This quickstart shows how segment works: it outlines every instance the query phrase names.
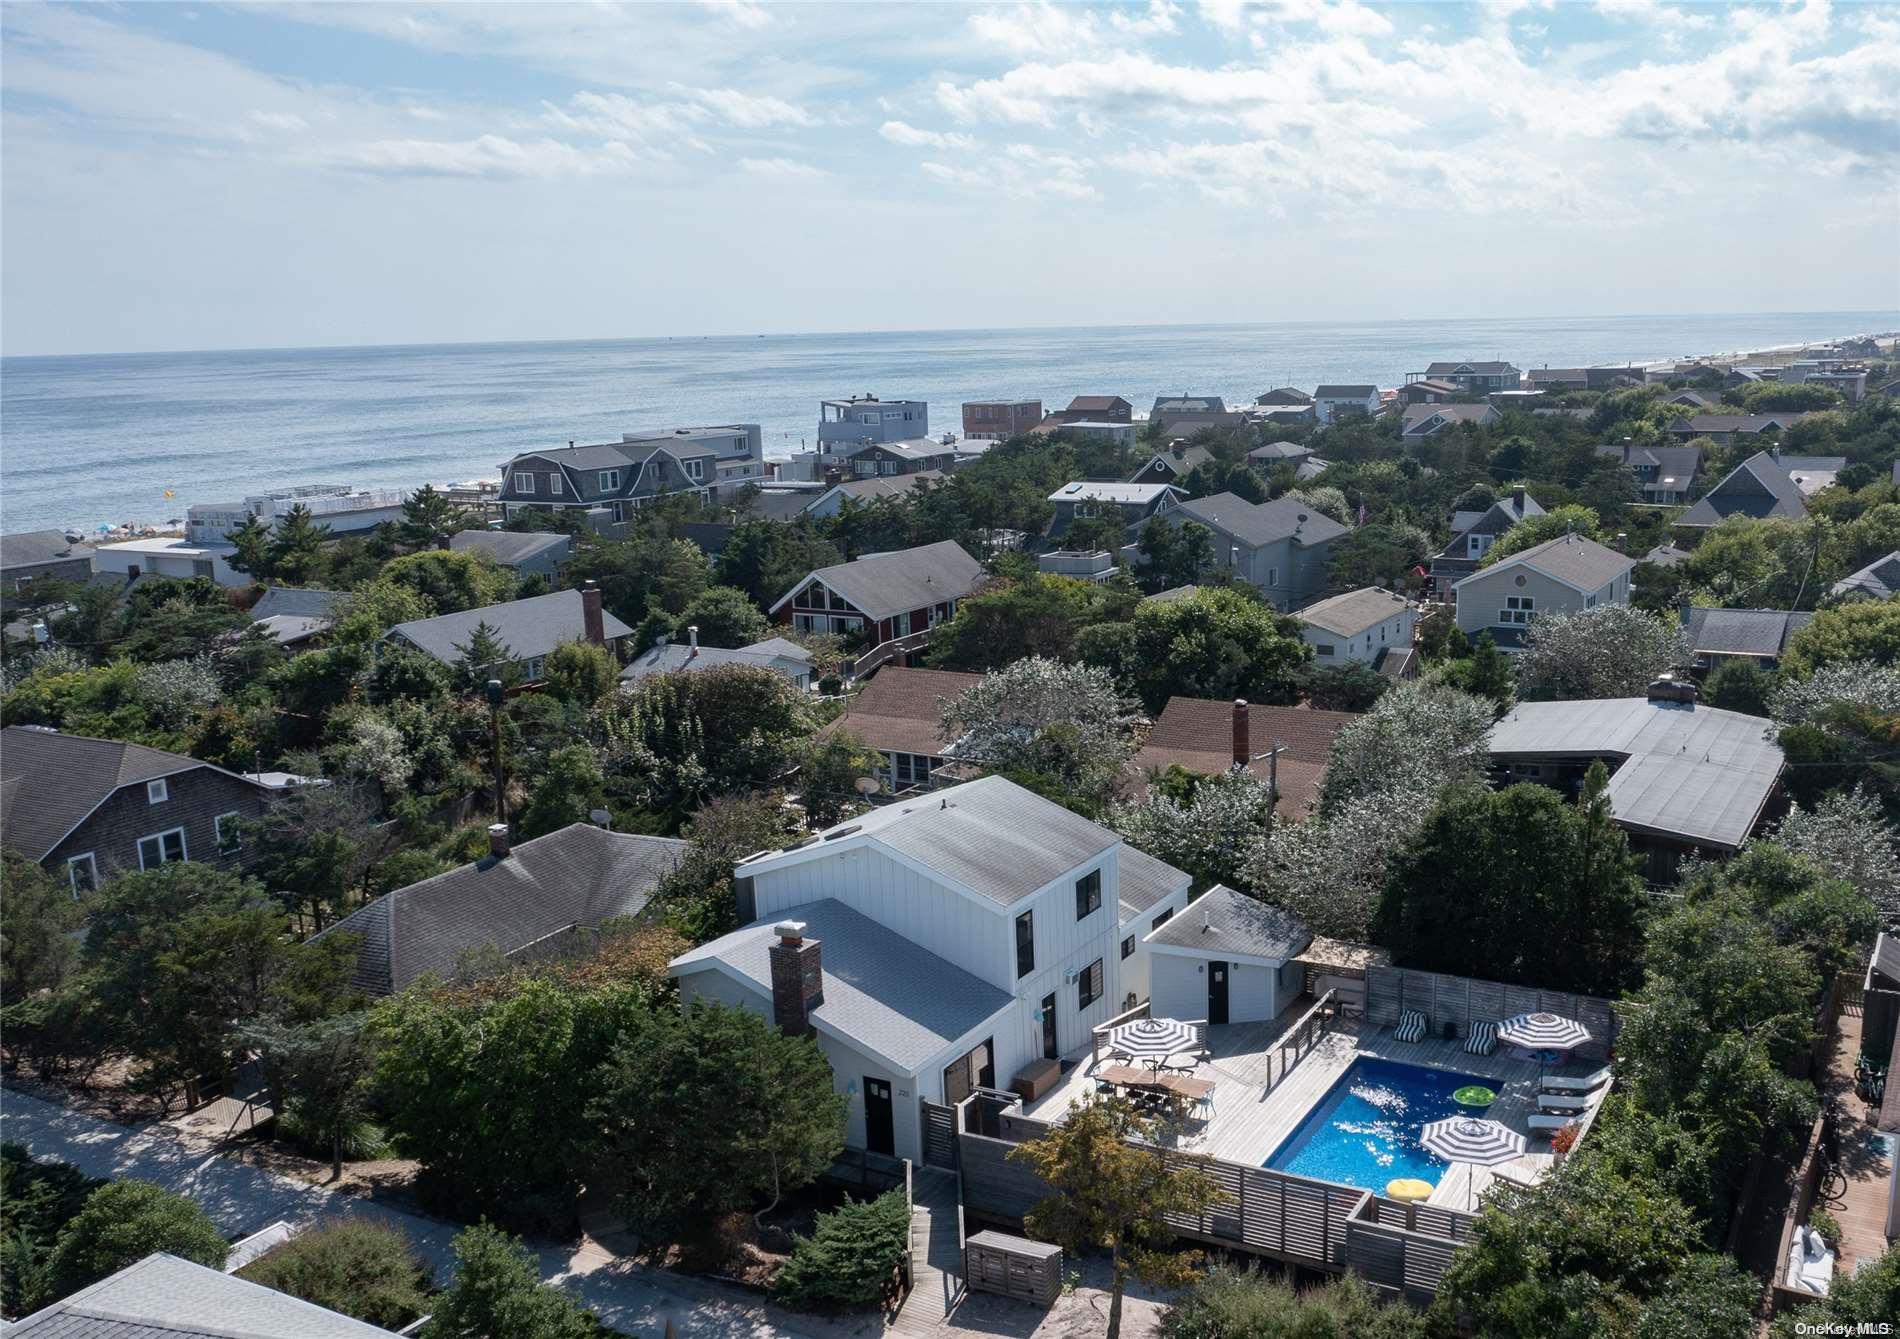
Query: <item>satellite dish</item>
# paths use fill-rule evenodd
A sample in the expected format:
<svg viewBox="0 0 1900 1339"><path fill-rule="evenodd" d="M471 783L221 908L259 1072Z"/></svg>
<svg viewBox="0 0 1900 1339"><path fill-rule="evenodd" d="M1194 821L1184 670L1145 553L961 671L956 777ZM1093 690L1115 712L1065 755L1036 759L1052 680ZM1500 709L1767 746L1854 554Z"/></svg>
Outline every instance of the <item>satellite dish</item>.
<svg viewBox="0 0 1900 1339"><path fill-rule="evenodd" d="M875 794L881 789L881 784L876 777L862 776L855 780L855 788L860 794L868 796Z"/></svg>

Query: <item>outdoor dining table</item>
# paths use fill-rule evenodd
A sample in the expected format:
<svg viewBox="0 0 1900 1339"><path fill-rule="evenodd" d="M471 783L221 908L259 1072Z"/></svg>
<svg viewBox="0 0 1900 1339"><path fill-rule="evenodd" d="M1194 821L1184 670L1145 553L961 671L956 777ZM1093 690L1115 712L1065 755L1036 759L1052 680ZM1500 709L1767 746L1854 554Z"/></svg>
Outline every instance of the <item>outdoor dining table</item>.
<svg viewBox="0 0 1900 1339"><path fill-rule="evenodd" d="M1195 1102L1203 1101L1212 1096L1216 1087L1215 1082L1171 1074L1159 1074L1146 1069L1127 1066L1108 1066L1095 1075L1099 1081L1115 1086L1151 1092L1164 1092Z"/></svg>

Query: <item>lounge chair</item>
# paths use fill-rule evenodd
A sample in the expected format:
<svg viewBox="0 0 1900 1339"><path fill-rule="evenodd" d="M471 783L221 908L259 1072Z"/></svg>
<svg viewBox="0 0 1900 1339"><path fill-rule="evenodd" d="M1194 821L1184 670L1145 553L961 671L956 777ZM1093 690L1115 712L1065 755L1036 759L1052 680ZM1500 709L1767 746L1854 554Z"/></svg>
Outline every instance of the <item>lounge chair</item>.
<svg viewBox="0 0 1900 1339"><path fill-rule="evenodd" d="M1552 1134L1572 1123L1572 1117L1543 1113L1532 1113L1527 1116L1527 1127L1534 1132L1544 1132Z"/></svg>
<svg viewBox="0 0 1900 1339"><path fill-rule="evenodd" d="M1423 1040L1429 1029L1428 1020L1423 1012L1410 1009L1402 1009L1399 1020L1393 1031L1393 1040L1400 1042L1414 1043Z"/></svg>
<svg viewBox="0 0 1900 1339"><path fill-rule="evenodd" d="M1566 1113L1580 1116L1586 1109L1587 1104L1584 1097L1575 1095L1564 1095L1541 1093L1538 1096L1538 1107L1540 1111L1550 1113Z"/></svg>
<svg viewBox="0 0 1900 1339"><path fill-rule="evenodd" d="M1541 1087L1549 1092L1586 1093L1595 1090L1610 1080L1612 1072L1610 1066L1605 1066L1589 1074L1578 1076L1547 1075L1541 1081Z"/></svg>
<svg viewBox="0 0 1900 1339"><path fill-rule="evenodd" d="M1462 1048L1467 1053L1486 1057L1495 1051L1498 1043L1498 1023L1486 1021L1473 1021L1470 1026L1468 1036Z"/></svg>
<svg viewBox="0 0 1900 1339"><path fill-rule="evenodd" d="M1804 1226L1797 1229L1790 1250L1787 1271L1787 1287L1817 1296L1828 1296L1836 1258L1819 1234Z"/></svg>

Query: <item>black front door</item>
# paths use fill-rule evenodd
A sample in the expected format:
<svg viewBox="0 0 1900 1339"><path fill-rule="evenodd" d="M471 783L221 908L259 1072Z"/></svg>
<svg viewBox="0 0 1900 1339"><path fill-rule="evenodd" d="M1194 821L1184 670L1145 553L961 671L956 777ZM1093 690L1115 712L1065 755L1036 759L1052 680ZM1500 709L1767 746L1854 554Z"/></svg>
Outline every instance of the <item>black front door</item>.
<svg viewBox="0 0 1900 1339"><path fill-rule="evenodd" d="M1227 1024L1229 1016L1229 989L1228 978L1229 964L1217 961L1208 963L1208 998L1207 1015L1209 1024Z"/></svg>
<svg viewBox="0 0 1900 1339"><path fill-rule="evenodd" d="M981 1063L976 1072L975 1081L978 1086L993 1090L996 1085L994 1058L993 1038L987 1038L981 1046L979 1058Z"/></svg>
<svg viewBox="0 0 1900 1339"><path fill-rule="evenodd" d="M1051 994L1044 998L1041 1004L1041 1016L1043 1055L1045 1059L1059 1059L1060 1055L1056 1021L1057 995Z"/></svg>
<svg viewBox="0 0 1900 1339"><path fill-rule="evenodd" d="M867 1076L864 1080L865 1126L866 1148L871 1152L889 1155L894 1155L894 1123L891 1086L888 1082Z"/></svg>

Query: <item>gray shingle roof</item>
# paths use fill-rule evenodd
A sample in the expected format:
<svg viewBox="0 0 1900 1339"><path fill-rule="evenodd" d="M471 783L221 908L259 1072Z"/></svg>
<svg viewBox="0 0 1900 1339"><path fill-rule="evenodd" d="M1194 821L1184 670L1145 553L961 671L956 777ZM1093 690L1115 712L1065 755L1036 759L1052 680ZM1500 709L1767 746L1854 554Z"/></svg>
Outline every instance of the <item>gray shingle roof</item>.
<svg viewBox="0 0 1900 1339"><path fill-rule="evenodd" d="M1698 414L1675 420L1671 425L1671 431L1681 432L1685 431L1697 436L1713 433L1739 433L1745 435L1785 428L1801 420L1806 414L1797 412L1762 415L1742 414Z"/></svg>
<svg viewBox="0 0 1900 1339"><path fill-rule="evenodd" d="M810 1017L819 1029L844 1038L906 1073L917 1072L949 1045L1013 1003L1012 996L829 897L788 909L769 922L756 923L687 952L669 966L675 977L718 963L743 978L769 1002L771 995L769 948L776 939L772 926L781 921L804 921L806 941L818 940L824 995Z"/></svg>
<svg viewBox="0 0 1900 1339"><path fill-rule="evenodd" d="M655 885L682 858L690 843L673 839L610 832L584 823L579 823L517 845L505 860L487 858L391 892L364 906L316 937L349 930L363 935L354 977L356 987L379 996L403 990L426 972L451 977L463 952L491 944L510 954L572 926L595 927L607 919L634 914L644 907Z"/></svg>
<svg viewBox="0 0 1900 1339"><path fill-rule="evenodd" d="M248 612L253 621L282 617L308 621L316 620L327 621L334 620L338 613L338 602L348 599L347 593L315 589L280 587L274 586L267 589Z"/></svg>
<svg viewBox="0 0 1900 1339"><path fill-rule="evenodd" d="M1157 396L1151 410L1151 417L1171 412L1178 413L1224 413L1226 408L1222 396Z"/></svg>
<svg viewBox="0 0 1900 1339"><path fill-rule="evenodd" d="M1511 555L1467 577L1457 584L1489 578L1499 572L1525 567L1588 592L1594 591L1635 566L1636 561L1586 537L1567 534Z"/></svg>
<svg viewBox="0 0 1900 1339"><path fill-rule="evenodd" d="M1830 595L1839 596L1854 594L1866 595L1878 599L1886 599L1900 592L1900 549L1878 559L1838 582L1830 590ZM1900 463L1896 463L1896 470L1900 470Z"/></svg>
<svg viewBox="0 0 1900 1339"><path fill-rule="evenodd" d="M945 788L911 801L882 807L825 832L818 841L760 858L760 863L821 852L826 840L861 837L999 905L1010 906L1119 844L1118 834L1003 778L992 776Z"/></svg>
<svg viewBox="0 0 1900 1339"><path fill-rule="evenodd" d="M635 656L619 676L621 683L629 683L656 674L684 670L699 670L725 665L740 665L782 672L789 668L779 662L783 659L798 659L801 665L809 662L809 654L782 639L773 639L773 643L766 643L735 649L708 647L694 647L685 642L670 642L663 646L651 647ZM760 648L774 643L790 647L797 656L784 656Z"/></svg>
<svg viewBox="0 0 1900 1339"><path fill-rule="evenodd" d="M451 551L472 551L483 554L498 564L511 567L534 559L551 550L566 550L573 543L570 536L557 533L470 530L458 532L450 538Z"/></svg>
<svg viewBox="0 0 1900 1339"><path fill-rule="evenodd" d="M1184 949L1213 958L1235 956L1284 961L1302 952L1313 940L1312 931L1290 913L1222 885L1216 885L1147 937L1146 943Z"/></svg>
<svg viewBox="0 0 1900 1339"><path fill-rule="evenodd" d="M1364 399L1377 394L1377 386L1369 384L1327 384L1316 387L1315 399Z"/></svg>
<svg viewBox="0 0 1900 1339"><path fill-rule="evenodd" d="M1297 533L1304 544L1311 545L1326 541L1346 533L1346 528L1309 505L1289 496L1279 498L1263 504L1250 503L1230 491L1180 503L1169 515L1197 520L1231 535L1241 543L1256 547L1288 539Z"/></svg>
<svg viewBox="0 0 1900 1339"><path fill-rule="evenodd" d="M1125 843L1117 854L1120 912L1123 919L1146 912L1171 895L1192 885L1188 874Z"/></svg>
<svg viewBox="0 0 1900 1339"><path fill-rule="evenodd" d="M1514 366L1507 361L1433 361L1425 370L1428 376L1441 376L1461 373L1478 374L1500 374L1516 370Z"/></svg>
<svg viewBox="0 0 1900 1339"><path fill-rule="evenodd" d="M1750 656L1776 658L1784 653L1789 638L1814 618L1811 612L1753 609L1697 608L1689 609L1685 626L1691 650L1698 654Z"/></svg>
<svg viewBox="0 0 1900 1339"><path fill-rule="evenodd" d="M954 541L943 541L910 549L865 555L854 561L821 569L810 573L868 617L881 619L963 597L971 592L984 575L982 565ZM800 579L772 608L784 606L807 579Z"/></svg>
<svg viewBox="0 0 1900 1339"><path fill-rule="evenodd" d="M387 635L402 638L446 664L457 664L478 624L485 621L517 660L546 655L562 643L582 639L585 629L581 591L569 590L398 624ZM604 636L610 640L630 635L632 630L612 614L603 611Z"/></svg>
<svg viewBox="0 0 1900 1339"><path fill-rule="evenodd" d="M0 814L6 845L35 861L43 859L66 834L118 788L211 765L194 758L135 744L97 739L33 727L11 726L0 732L0 777L5 777L4 812Z"/></svg>
<svg viewBox="0 0 1900 1339"><path fill-rule="evenodd" d="M1493 727L1489 749L1495 758L1622 758L1613 771L1608 794L1617 822L1694 843L1727 848L1739 847L1750 834L1783 768L1783 753L1772 739L1772 726L1762 718L1692 704L1623 698L1581 701L1522 703Z"/></svg>
<svg viewBox="0 0 1900 1339"><path fill-rule="evenodd" d="M1402 434L1415 435L1415 430L1428 421L1437 419L1448 425L1459 423L1482 423L1497 417L1497 410L1489 404L1420 404L1406 407L1403 416Z"/></svg>
<svg viewBox="0 0 1900 1339"><path fill-rule="evenodd" d="M1762 451L1751 456L1733 469L1674 523L1679 526L1694 527L1714 526L1730 516L1739 515L1757 519L1772 517L1798 519L1806 514L1804 495L1799 486L1768 452Z"/></svg>
<svg viewBox="0 0 1900 1339"><path fill-rule="evenodd" d="M62 532L56 529L0 535L0 568L14 568L89 557L93 550L88 545L70 543Z"/></svg>
<svg viewBox="0 0 1900 1339"><path fill-rule="evenodd" d="M368 1339L387 1338L391 1332L263 1286L163 1253L155 1253L10 1326L5 1333L25 1339Z"/></svg>
<svg viewBox="0 0 1900 1339"><path fill-rule="evenodd" d="M1373 627L1411 607L1408 601L1392 592L1374 587L1366 587L1318 601L1292 615L1300 621L1326 631L1349 637Z"/></svg>
<svg viewBox="0 0 1900 1339"><path fill-rule="evenodd" d="M1170 492L1179 492L1173 485L1164 483L1134 483L1114 481L1070 481L1048 496L1050 503L1071 502L1103 502L1116 505L1149 505Z"/></svg>

